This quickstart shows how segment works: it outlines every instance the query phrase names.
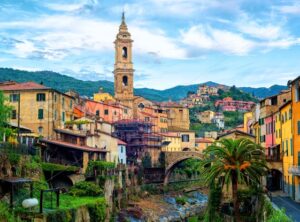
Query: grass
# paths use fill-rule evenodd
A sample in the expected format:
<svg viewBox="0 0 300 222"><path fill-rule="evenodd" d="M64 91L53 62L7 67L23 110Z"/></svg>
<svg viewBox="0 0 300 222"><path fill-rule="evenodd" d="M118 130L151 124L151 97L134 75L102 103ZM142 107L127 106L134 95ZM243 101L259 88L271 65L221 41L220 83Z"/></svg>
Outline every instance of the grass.
<svg viewBox="0 0 300 222"><path fill-rule="evenodd" d="M103 196L93 197L89 196L83 197L74 197L69 195L63 194L61 194L60 197L60 204L59 209L62 210L75 209L81 206L83 206L96 203L96 202L100 202L104 201L105 203L105 200ZM51 202L49 198L46 198L46 200L44 203L44 208L50 208L51 210ZM53 206L55 209L56 200L55 196L53 196Z"/></svg>

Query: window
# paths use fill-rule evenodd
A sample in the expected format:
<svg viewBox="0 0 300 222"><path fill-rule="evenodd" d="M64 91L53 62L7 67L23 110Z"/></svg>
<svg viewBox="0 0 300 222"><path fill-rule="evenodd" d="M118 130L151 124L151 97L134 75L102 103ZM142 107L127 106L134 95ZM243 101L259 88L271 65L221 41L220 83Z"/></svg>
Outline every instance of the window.
<svg viewBox="0 0 300 222"><path fill-rule="evenodd" d="M121 153L123 153L123 146L121 146Z"/></svg>
<svg viewBox="0 0 300 222"><path fill-rule="evenodd" d="M286 148L287 156L289 155L288 152L289 154L288 149L288 140L286 140Z"/></svg>
<svg viewBox="0 0 300 222"><path fill-rule="evenodd" d="M10 94L10 102L18 102L19 100L19 94Z"/></svg>
<svg viewBox="0 0 300 222"><path fill-rule="evenodd" d="M17 114L16 110L12 110L11 117L11 119L17 119Z"/></svg>
<svg viewBox="0 0 300 222"><path fill-rule="evenodd" d="M124 113L127 114L128 112L128 110L126 109L124 109Z"/></svg>
<svg viewBox="0 0 300 222"><path fill-rule="evenodd" d="M38 133L41 134L43 133L43 127L39 126L41 127L38 127Z"/></svg>
<svg viewBox="0 0 300 222"><path fill-rule="evenodd" d="M62 121L65 122L65 112L62 112Z"/></svg>
<svg viewBox="0 0 300 222"><path fill-rule="evenodd" d="M300 135L300 121L298 121L297 124L298 131L298 135Z"/></svg>
<svg viewBox="0 0 300 222"><path fill-rule="evenodd" d="M54 99L55 103L57 100L57 96L58 95L54 94Z"/></svg>
<svg viewBox="0 0 300 222"><path fill-rule="evenodd" d="M287 113L286 111L285 113L285 121L287 121L288 120Z"/></svg>
<svg viewBox="0 0 300 222"><path fill-rule="evenodd" d="M43 113L44 115L43 110L44 109L39 109L38 112L38 118L39 120L43 119Z"/></svg>
<svg viewBox="0 0 300 222"><path fill-rule="evenodd" d="M128 54L127 53L127 48L125 47L123 47L122 52L122 57L125 59L127 59Z"/></svg>
<svg viewBox="0 0 300 222"><path fill-rule="evenodd" d="M123 84L123 86L128 86L128 77L127 76L123 76L122 80Z"/></svg>
<svg viewBox="0 0 300 222"><path fill-rule="evenodd" d="M300 89L299 82L298 80L295 84L296 97L296 101L299 102L300 100Z"/></svg>
<svg viewBox="0 0 300 222"><path fill-rule="evenodd" d="M145 121L148 122L150 121L150 118L149 117L145 117Z"/></svg>
<svg viewBox="0 0 300 222"><path fill-rule="evenodd" d="M291 137L290 142L291 152L290 152L292 156L293 154L293 139Z"/></svg>
<svg viewBox="0 0 300 222"><path fill-rule="evenodd" d="M114 111L114 115L117 115L117 113L118 112Z"/></svg>
<svg viewBox="0 0 300 222"><path fill-rule="evenodd" d="M46 96L45 93L38 93L36 97L36 101L45 101L46 100Z"/></svg>
<svg viewBox="0 0 300 222"><path fill-rule="evenodd" d="M65 99L66 98L62 97L62 103L63 109L65 104Z"/></svg>
<svg viewBox="0 0 300 222"><path fill-rule="evenodd" d="M184 134L183 136L182 134L182 142L189 142L189 135L188 134Z"/></svg>
<svg viewBox="0 0 300 222"><path fill-rule="evenodd" d="M54 113L54 120L57 120L57 110L55 110Z"/></svg>
<svg viewBox="0 0 300 222"><path fill-rule="evenodd" d="M100 111L98 110L96 110L96 116L100 116Z"/></svg>
<svg viewBox="0 0 300 222"><path fill-rule="evenodd" d="M143 109L144 109L145 105L143 103L139 103L138 108Z"/></svg>
<svg viewBox="0 0 300 222"><path fill-rule="evenodd" d="M70 109L72 109L73 103L72 99L71 101L70 99Z"/></svg>
<svg viewBox="0 0 300 222"><path fill-rule="evenodd" d="M105 109L104 112L105 115L108 115L109 114L109 110L107 109Z"/></svg>
<svg viewBox="0 0 300 222"><path fill-rule="evenodd" d="M289 119L292 119L292 111L293 110L289 109Z"/></svg>

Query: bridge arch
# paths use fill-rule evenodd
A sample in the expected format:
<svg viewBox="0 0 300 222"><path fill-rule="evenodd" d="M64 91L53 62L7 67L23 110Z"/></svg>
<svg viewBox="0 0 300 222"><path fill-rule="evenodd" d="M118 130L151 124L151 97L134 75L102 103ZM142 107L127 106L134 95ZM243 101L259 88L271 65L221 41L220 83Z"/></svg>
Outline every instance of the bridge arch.
<svg viewBox="0 0 300 222"><path fill-rule="evenodd" d="M164 186L168 184L170 175L174 168L180 163L188 159L197 159L201 160L203 159L203 155L199 152L193 151L185 151L181 152L165 152L165 158L166 162L165 167Z"/></svg>

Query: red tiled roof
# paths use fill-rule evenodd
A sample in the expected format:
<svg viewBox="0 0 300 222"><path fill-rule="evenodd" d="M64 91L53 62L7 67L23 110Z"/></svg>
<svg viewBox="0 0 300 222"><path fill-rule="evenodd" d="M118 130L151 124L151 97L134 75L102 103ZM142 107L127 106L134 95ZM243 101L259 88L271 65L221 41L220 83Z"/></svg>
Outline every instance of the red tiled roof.
<svg viewBox="0 0 300 222"><path fill-rule="evenodd" d="M163 133L160 133L160 135L167 137L180 137L179 134L180 133L174 132L167 132Z"/></svg>
<svg viewBox="0 0 300 222"><path fill-rule="evenodd" d="M108 151L102 148L100 149L101 148L97 148L86 146L81 146L79 145L66 142L55 140L41 139L40 141L42 142L51 144L61 146L68 148L80 150L84 151L101 152L108 152Z"/></svg>
<svg viewBox="0 0 300 222"><path fill-rule="evenodd" d="M52 89L49 87L47 87L43 85L33 82L29 82L19 83L13 82L7 83L3 82L5 83L0 83L0 90L6 91L21 90L25 90L42 89Z"/></svg>
<svg viewBox="0 0 300 222"><path fill-rule="evenodd" d="M126 145L127 143L119 139L118 141L118 145Z"/></svg>
<svg viewBox="0 0 300 222"><path fill-rule="evenodd" d="M197 143L214 143L212 141L204 138L196 138L195 141Z"/></svg>

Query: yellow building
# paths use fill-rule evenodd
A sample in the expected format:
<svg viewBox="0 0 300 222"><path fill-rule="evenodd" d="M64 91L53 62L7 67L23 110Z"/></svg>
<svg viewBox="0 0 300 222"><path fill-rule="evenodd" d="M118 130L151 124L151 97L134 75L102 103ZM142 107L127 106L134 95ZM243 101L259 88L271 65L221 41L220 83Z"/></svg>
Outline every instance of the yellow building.
<svg viewBox="0 0 300 222"><path fill-rule="evenodd" d="M292 95L292 101L291 105L292 113L292 130L293 138L292 142L293 144L292 148L293 150L293 165L289 167L289 173L293 174L292 175L293 187L293 195L295 200L299 202L300 202L300 145L299 147L300 141L300 84L299 86L300 80L300 76L294 80L289 82L289 85L291 89Z"/></svg>
<svg viewBox="0 0 300 222"><path fill-rule="evenodd" d="M100 88L98 93L95 93L93 97L93 100L97 102L112 101L114 102L115 100L113 96L106 92L105 91L104 93L102 88Z"/></svg>
<svg viewBox="0 0 300 222"><path fill-rule="evenodd" d="M278 134L282 135L281 136L281 148L283 155L283 175L284 187L284 191L289 194L289 196L293 197L293 178L292 174L288 171L289 167L293 165L293 153L292 132L292 125L291 106L291 102L289 101L280 107L280 116L279 120L277 120L278 123L280 119L281 125L281 130ZM279 138L278 140L276 139L279 143Z"/></svg>
<svg viewBox="0 0 300 222"><path fill-rule="evenodd" d="M172 132L166 132L168 133L164 133L160 134L163 136L163 142L164 146L162 147L162 151L172 152L181 151L182 151L181 146L181 138L179 134L180 133Z"/></svg>
<svg viewBox="0 0 300 222"><path fill-rule="evenodd" d="M212 121L215 115L215 112L210 110L209 110L202 112L198 114L198 120L202 123L212 123Z"/></svg>
<svg viewBox="0 0 300 222"><path fill-rule="evenodd" d="M247 133L250 133L250 124L252 124L254 116L253 117L253 112L251 111L249 112L245 112L244 115L244 122L243 127L244 125L243 131Z"/></svg>
<svg viewBox="0 0 300 222"><path fill-rule="evenodd" d="M19 124L28 128L33 132L44 137L50 138L55 135L54 128L63 126L65 121L73 119L73 109L75 101L73 97L70 96L43 85L32 82L19 83L13 82L5 82L0 84L0 90L2 90L7 98L9 98L8 104L13 107L10 122L14 124Z"/></svg>

